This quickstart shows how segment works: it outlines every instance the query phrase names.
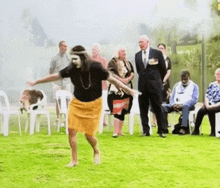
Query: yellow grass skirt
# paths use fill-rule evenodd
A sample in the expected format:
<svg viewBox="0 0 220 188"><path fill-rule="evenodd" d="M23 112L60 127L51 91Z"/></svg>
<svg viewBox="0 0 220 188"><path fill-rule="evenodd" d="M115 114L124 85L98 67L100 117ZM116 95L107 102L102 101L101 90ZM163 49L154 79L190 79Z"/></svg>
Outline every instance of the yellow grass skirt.
<svg viewBox="0 0 220 188"><path fill-rule="evenodd" d="M94 101L88 102L82 102L78 100L75 98L70 102L69 107L69 128L77 132L85 133L86 134L90 136L95 134L98 131L100 116L102 108L102 98L100 97Z"/></svg>

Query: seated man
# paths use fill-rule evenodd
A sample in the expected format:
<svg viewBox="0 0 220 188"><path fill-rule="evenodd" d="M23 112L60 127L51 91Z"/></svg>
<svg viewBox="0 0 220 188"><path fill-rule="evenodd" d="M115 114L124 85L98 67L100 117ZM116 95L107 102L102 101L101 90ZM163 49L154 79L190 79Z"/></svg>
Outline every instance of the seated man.
<svg viewBox="0 0 220 188"><path fill-rule="evenodd" d="M179 134L184 135L186 134L186 130L188 119L188 115L190 110L194 110L195 108L195 104L197 103L199 95L199 92L198 85L194 83L194 82L190 80L190 74L188 70L182 70L180 74L180 77L181 81L180 81L174 85L170 99L170 103L163 106L164 114L167 117L167 113L169 113L175 111L177 112L182 111L182 127L184 127L180 129ZM167 118L166 119L167 122Z"/></svg>

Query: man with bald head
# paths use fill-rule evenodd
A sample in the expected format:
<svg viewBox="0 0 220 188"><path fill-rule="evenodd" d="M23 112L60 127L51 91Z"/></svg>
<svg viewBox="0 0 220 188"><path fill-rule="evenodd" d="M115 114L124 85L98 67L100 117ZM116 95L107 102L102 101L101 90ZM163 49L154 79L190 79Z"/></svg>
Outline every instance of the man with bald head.
<svg viewBox="0 0 220 188"><path fill-rule="evenodd" d="M137 73L139 74L138 86L138 90L143 94L139 96L139 103L140 113L143 130L143 136L150 136L149 130L150 130L148 117L149 103L150 102L153 109L156 115L158 126L158 133L160 137L165 138L164 130L168 127L166 127L165 118L166 118L163 114L162 109L163 95L162 97L163 85L163 79L166 74L166 68L163 56L161 51L154 49L149 46L149 38L145 35L143 35L138 38L139 46L141 50L135 54L135 60Z"/></svg>

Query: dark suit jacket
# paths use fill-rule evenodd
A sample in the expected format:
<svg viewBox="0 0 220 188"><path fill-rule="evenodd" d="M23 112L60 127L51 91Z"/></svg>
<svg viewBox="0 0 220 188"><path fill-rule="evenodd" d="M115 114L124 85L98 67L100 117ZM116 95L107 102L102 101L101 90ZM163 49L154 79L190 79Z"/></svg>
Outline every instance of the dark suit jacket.
<svg viewBox="0 0 220 188"><path fill-rule="evenodd" d="M158 64L156 65L150 65L149 63L145 69L142 58L142 51L140 51L135 54L135 57L136 69L139 75L138 86L138 90L143 93L143 92L147 90L152 93L161 92L161 91L163 88L163 82L162 84L163 79L166 74L166 68L164 59L161 51L151 48L150 47L149 55L149 59L155 58L153 59L158 59Z"/></svg>

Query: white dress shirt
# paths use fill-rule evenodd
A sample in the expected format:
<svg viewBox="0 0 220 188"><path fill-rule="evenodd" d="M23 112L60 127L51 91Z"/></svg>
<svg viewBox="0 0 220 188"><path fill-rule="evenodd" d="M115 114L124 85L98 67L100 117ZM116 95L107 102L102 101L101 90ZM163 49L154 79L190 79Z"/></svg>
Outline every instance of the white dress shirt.
<svg viewBox="0 0 220 188"><path fill-rule="evenodd" d="M145 50L142 50L142 62L143 60L143 63L146 58L146 63L147 63L149 59L149 55L150 47L148 46L149 47ZM146 53L143 52L146 51Z"/></svg>

